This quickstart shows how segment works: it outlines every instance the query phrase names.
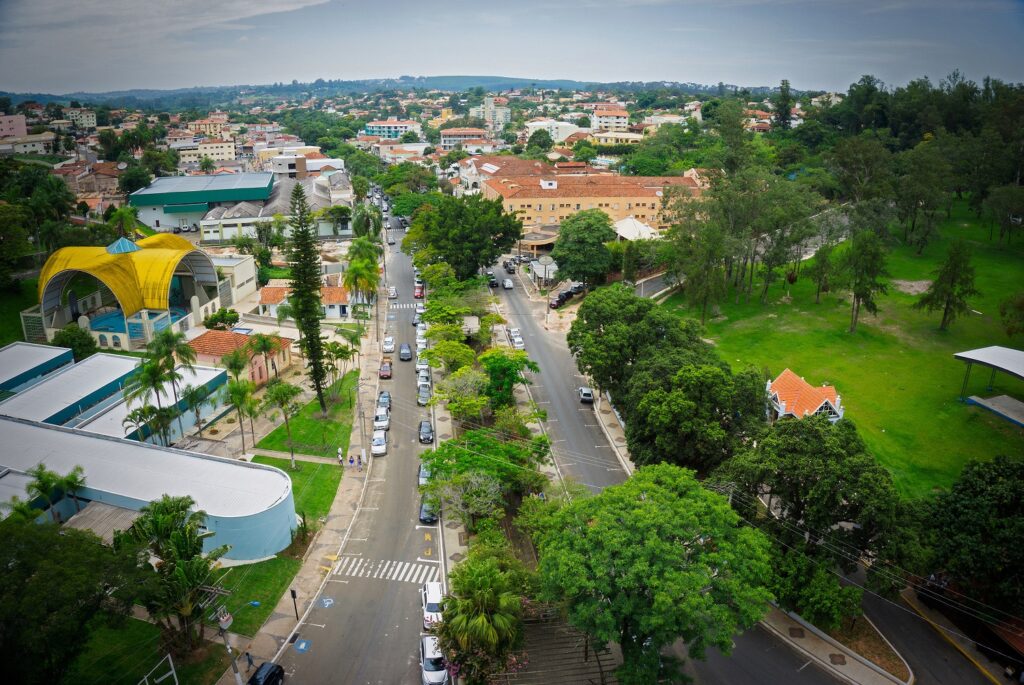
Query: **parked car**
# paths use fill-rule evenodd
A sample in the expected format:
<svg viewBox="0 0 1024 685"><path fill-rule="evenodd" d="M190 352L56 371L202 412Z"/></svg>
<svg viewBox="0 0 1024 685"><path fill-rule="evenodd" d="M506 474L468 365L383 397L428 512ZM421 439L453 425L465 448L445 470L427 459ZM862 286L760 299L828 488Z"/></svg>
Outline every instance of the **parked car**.
<svg viewBox="0 0 1024 685"><path fill-rule="evenodd" d="M380 407L378 407L374 417L373 424L374 430L381 430L388 431L390 426L390 414L388 410Z"/></svg>
<svg viewBox="0 0 1024 685"><path fill-rule="evenodd" d="M434 439L434 432L431 423L427 419L420 422L418 434L419 436L419 442L422 444L432 444ZM422 472L423 467L421 467Z"/></svg>
<svg viewBox="0 0 1024 685"><path fill-rule="evenodd" d="M390 286L388 289L388 299L398 299L398 291L396 287Z"/></svg>
<svg viewBox="0 0 1024 685"><path fill-rule="evenodd" d="M416 312L413 318L412 323L415 327L416 326L421 322L422 318L422 317L421 313L417 312Z"/></svg>
<svg viewBox="0 0 1024 685"><path fill-rule="evenodd" d="M417 356L427 349L427 343L425 338L417 338L416 345Z"/></svg>
<svg viewBox="0 0 1024 685"><path fill-rule="evenodd" d="M424 336L428 329L428 324L421 322L416 325L417 331L417 336L419 337Z"/></svg>
<svg viewBox="0 0 1024 685"><path fill-rule="evenodd" d="M419 384L417 392L417 405L422 406L427 406L431 398L431 392L429 384Z"/></svg>
<svg viewBox="0 0 1024 685"><path fill-rule="evenodd" d="M425 582L420 589L421 606L423 614L423 626L425 630L429 630L435 622L440 622L442 617L441 610L441 603L443 598L442 583L437 581Z"/></svg>
<svg viewBox="0 0 1024 685"><path fill-rule="evenodd" d="M525 344L524 340L520 337L516 337L512 339L511 344L514 350L525 350Z"/></svg>
<svg viewBox="0 0 1024 685"><path fill-rule="evenodd" d="M565 303L556 296L552 296L549 301L549 307L552 309L556 309Z"/></svg>
<svg viewBox="0 0 1024 685"><path fill-rule="evenodd" d="M579 387L578 391L580 402L586 404L593 404L594 398L593 390L587 387Z"/></svg>
<svg viewBox="0 0 1024 685"><path fill-rule="evenodd" d="M380 391L378 395L377 402L377 406L385 408L390 410L391 406L391 396L389 391Z"/></svg>
<svg viewBox="0 0 1024 685"><path fill-rule="evenodd" d="M419 522L429 525L437 523L438 519L438 513L439 509L436 505L429 502L426 496L422 496L421 501L419 515Z"/></svg>
<svg viewBox="0 0 1024 685"><path fill-rule="evenodd" d="M429 468L425 465L421 463L418 470L418 485L421 487L427 485L430 477L430 472Z"/></svg>
<svg viewBox="0 0 1024 685"><path fill-rule="evenodd" d="M514 289L514 282L510 279L507 278L502 281L502 287L507 290Z"/></svg>
<svg viewBox="0 0 1024 685"><path fill-rule="evenodd" d="M382 345L382 351L385 353L391 353L395 352L395 342L394 337L388 336L384 338Z"/></svg>
<svg viewBox="0 0 1024 685"><path fill-rule="evenodd" d="M429 370L424 370L417 373L417 386L424 385L424 384L429 386L431 381Z"/></svg>
<svg viewBox="0 0 1024 685"><path fill-rule="evenodd" d="M440 650L437 637L432 635L421 636L420 648L421 685L445 685L450 681L446 663Z"/></svg>
<svg viewBox="0 0 1024 685"><path fill-rule="evenodd" d="M383 456L387 454L387 433L382 430L374 430L371 441L371 454L374 456Z"/></svg>
<svg viewBox="0 0 1024 685"><path fill-rule="evenodd" d="M422 284L414 285L414 299L422 299L424 296L424 287Z"/></svg>
<svg viewBox="0 0 1024 685"><path fill-rule="evenodd" d="M284 682L285 671L281 665L270 662L265 662L256 669L247 682L247 685L282 685ZM445 683L447 680L437 680L432 682ZM426 666L424 666L424 671L426 671Z"/></svg>
<svg viewBox="0 0 1024 685"><path fill-rule="evenodd" d="M570 290L563 290L558 292L558 297L563 304L572 298L573 294Z"/></svg>
<svg viewBox="0 0 1024 685"><path fill-rule="evenodd" d="M497 278L492 275L489 279L488 284L490 288L497 288L499 285Z"/></svg>
<svg viewBox="0 0 1024 685"><path fill-rule="evenodd" d="M425 313L425 304L421 302L417 303L415 309L415 313L421 315Z"/></svg>
<svg viewBox="0 0 1024 685"><path fill-rule="evenodd" d="M396 244L396 240L392 234L390 230L389 229L387 236L387 244L390 245L394 245Z"/></svg>
<svg viewBox="0 0 1024 685"><path fill-rule="evenodd" d="M412 350L409 344L405 343L402 343L399 348L399 357L400 361L412 361Z"/></svg>
<svg viewBox="0 0 1024 685"><path fill-rule="evenodd" d="M575 295L584 292L586 288L585 284L579 282L573 284L570 289L571 293Z"/></svg>
<svg viewBox="0 0 1024 685"><path fill-rule="evenodd" d="M380 379L392 379L392 358L388 356L383 357L379 367L378 375Z"/></svg>
<svg viewBox="0 0 1024 685"><path fill-rule="evenodd" d="M514 338L518 337L522 337L521 332L519 328L514 327L508 329L508 336L510 341Z"/></svg>
<svg viewBox="0 0 1024 685"><path fill-rule="evenodd" d="M415 365L415 369L417 373L424 370L429 370L430 367L427 361L422 359L418 358Z"/></svg>

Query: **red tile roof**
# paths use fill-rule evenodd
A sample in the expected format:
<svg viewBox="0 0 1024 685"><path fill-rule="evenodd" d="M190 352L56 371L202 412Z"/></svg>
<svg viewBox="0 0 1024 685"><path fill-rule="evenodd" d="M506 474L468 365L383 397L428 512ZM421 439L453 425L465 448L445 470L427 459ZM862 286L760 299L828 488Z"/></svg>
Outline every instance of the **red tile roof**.
<svg viewBox="0 0 1024 685"><path fill-rule="evenodd" d="M292 288L285 287L267 286L260 290L260 304L267 305L275 305L280 304L285 301Z"/></svg>
<svg viewBox="0 0 1024 685"><path fill-rule="evenodd" d="M347 289L343 287L323 286L321 289L321 300L323 304L347 304L349 300Z"/></svg>
<svg viewBox="0 0 1024 685"><path fill-rule="evenodd" d="M827 400L835 407L838 401L838 394L835 386L813 386L787 368L770 384L770 393L777 398L777 403L785 405L785 415L792 415L798 418L813 414Z"/></svg>
<svg viewBox="0 0 1024 685"><path fill-rule="evenodd" d="M232 331L209 330L188 343L195 350L198 355L221 357L239 349L245 349L251 339L250 336ZM287 349L294 340L279 336L269 336L276 341L280 349Z"/></svg>
<svg viewBox="0 0 1024 685"><path fill-rule="evenodd" d="M681 176L649 177L606 175L574 175L564 174L551 177L557 182L553 188L542 188L539 176L500 177L496 176L483 182L506 199L593 197L658 197L666 186L682 186L698 190L698 185L694 179Z"/></svg>

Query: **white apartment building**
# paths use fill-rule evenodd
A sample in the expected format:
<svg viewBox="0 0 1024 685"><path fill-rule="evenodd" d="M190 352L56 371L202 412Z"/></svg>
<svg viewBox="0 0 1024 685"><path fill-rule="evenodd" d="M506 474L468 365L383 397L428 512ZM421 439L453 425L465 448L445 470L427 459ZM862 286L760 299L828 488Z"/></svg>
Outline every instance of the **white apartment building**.
<svg viewBox="0 0 1024 685"><path fill-rule="evenodd" d="M83 129L94 129L97 125L95 112L91 110L82 108L64 108L64 117L72 122L76 128Z"/></svg>
<svg viewBox="0 0 1024 685"><path fill-rule="evenodd" d="M386 120L371 121L366 124L364 131L366 135L378 136L382 138L386 138L397 139L407 132L412 131L419 137L422 133L422 128L419 123L411 120L399 120L395 118L390 118Z"/></svg>
<svg viewBox="0 0 1024 685"><path fill-rule="evenodd" d="M494 131L501 131L505 125L511 121L511 108L496 105L494 97L485 97L483 104L469 109L470 117L475 118L483 119L489 130Z"/></svg>
<svg viewBox="0 0 1024 685"><path fill-rule="evenodd" d="M629 113L623 109L596 109L592 117L592 127L594 130L607 131L627 131L629 124Z"/></svg>
<svg viewBox="0 0 1024 685"><path fill-rule="evenodd" d="M541 119L543 120L531 121L526 123L525 127L527 131L527 138L538 130L546 130L556 144L563 141L572 134L586 130L573 123L551 119Z"/></svg>

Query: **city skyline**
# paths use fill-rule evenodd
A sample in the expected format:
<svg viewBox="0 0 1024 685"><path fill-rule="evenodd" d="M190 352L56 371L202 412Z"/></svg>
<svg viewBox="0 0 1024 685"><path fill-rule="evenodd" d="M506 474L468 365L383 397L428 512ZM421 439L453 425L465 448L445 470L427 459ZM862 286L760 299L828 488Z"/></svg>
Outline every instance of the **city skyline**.
<svg viewBox="0 0 1024 685"><path fill-rule="evenodd" d="M771 86L785 78L800 90L844 90L865 73L894 86L925 75L935 83L955 69L974 81L989 76L1015 82L1024 79L1024 3L1013 0L983 0L970 6L941 0L879 0L857 3L844 0L730 0L714 3L698 0L597 0L505 3L453 1L443 11L406 0L385 6L339 0L226 0L216 3L193 1L141 3L121 0L64 5L57 0L9 0L0 7L0 89L15 92L96 92L141 88L163 89L333 79L395 78L401 75L498 75L529 79L571 79L585 82L666 81Z"/></svg>

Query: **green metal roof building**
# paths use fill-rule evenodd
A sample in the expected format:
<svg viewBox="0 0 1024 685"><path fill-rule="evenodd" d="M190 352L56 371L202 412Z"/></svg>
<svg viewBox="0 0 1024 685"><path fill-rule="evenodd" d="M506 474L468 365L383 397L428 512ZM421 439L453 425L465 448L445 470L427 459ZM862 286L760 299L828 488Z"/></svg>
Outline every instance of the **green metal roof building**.
<svg viewBox="0 0 1024 685"><path fill-rule="evenodd" d="M190 224L197 224L211 207L224 203L232 204L243 201L268 201L273 190L274 176L269 172L201 176L156 177L150 185L130 194L129 199L130 206L139 208L139 219L152 228L159 230L167 230L176 226L184 227Z"/></svg>

